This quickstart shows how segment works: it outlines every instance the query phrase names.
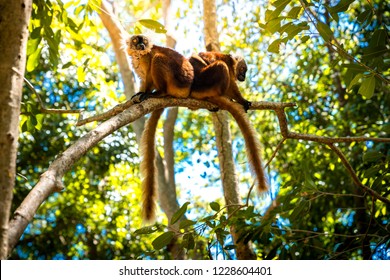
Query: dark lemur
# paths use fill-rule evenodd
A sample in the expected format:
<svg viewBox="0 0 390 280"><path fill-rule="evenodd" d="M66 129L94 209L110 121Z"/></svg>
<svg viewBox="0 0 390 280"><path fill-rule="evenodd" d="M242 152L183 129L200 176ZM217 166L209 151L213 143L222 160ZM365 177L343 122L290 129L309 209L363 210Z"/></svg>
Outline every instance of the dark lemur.
<svg viewBox="0 0 390 280"><path fill-rule="evenodd" d="M202 52L198 54L193 54L190 58L190 63L193 65L195 74L191 96L196 99L208 99L208 97L225 96L237 102L243 106L246 112L249 108L251 103L243 97L236 84L235 80L241 81L245 81L247 66L245 60L240 56L234 56L217 52Z"/></svg>
<svg viewBox="0 0 390 280"><path fill-rule="evenodd" d="M194 76L193 68L187 59L173 49L153 45L149 39L143 35L134 35L126 41L128 54L131 56L133 68L141 81L140 92L136 94L142 100L152 96L163 96L167 95L179 98L186 98L190 95L190 91ZM159 118L164 110L160 109L153 112L146 124L141 139L140 146L141 160L140 169L143 177L142 182L142 188L143 192L142 199L143 203L142 212L143 218L148 221L153 220L155 216L155 204L157 189L157 176L155 142L155 134Z"/></svg>
<svg viewBox="0 0 390 280"><path fill-rule="evenodd" d="M189 60L194 68L194 79L191 90L191 96L196 99L207 100L228 111L235 119L244 137L246 145L246 152L248 159L251 172L255 175L258 189L261 193L269 189L262 165L262 161L260 155L260 143L256 135L256 133L245 112L246 112L252 104L244 98L238 88L236 80L244 81L247 69L245 61L242 57L233 56L216 52L205 52L191 56Z"/></svg>

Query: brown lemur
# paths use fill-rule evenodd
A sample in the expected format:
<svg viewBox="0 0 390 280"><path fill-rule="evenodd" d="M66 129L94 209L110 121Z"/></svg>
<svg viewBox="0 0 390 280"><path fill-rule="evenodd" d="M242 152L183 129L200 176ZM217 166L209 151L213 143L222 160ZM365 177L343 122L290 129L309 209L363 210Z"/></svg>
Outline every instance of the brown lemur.
<svg viewBox="0 0 390 280"><path fill-rule="evenodd" d="M239 56L234 56L217 52L202 52L191 56L189 60L194 69L194 80L191 89L191 97L202 100L207 100L221 108L227 110L235 119L243 135L246 146L246 152L248 159L251 172L256 177L257 187L260 192L268 191L268 186L265 174L263 168L260 153L260 143L246 113L251 105L242 95L235 80L244 81L246 76L247 66L245 60Z"/></svg>
<svg viewBox="0 0 390 280"><path fill-rule="evenodd" d="M169 48L153 45L150 39L143 35L135 35L126 40L127 49L127 53L131 56L133 68L141 81L140 90L134 97L138 97L141 101L149 97L156 96L170 96L180 98L185 98L189 97L194 75L193 68L190 62L183 56L174 50ZM144 220L150 221L155 218L157 183L157 178L155 136L158 121L164 109L160 109L152 112L150 117L146 124L141 138L140 147L141 160L140 169L143 177L142 182L142 188L143 192L142 197L142 215Z"/></svg>
<svg viewBox="0 0 390 280"><path fill-rule="evenodd" d="M199 53L188 60L172 49L152 45L147 37L140 35L132 36L127 42L128 53L132 58L133 67L141 80L140 92L134 96L140 96L141 101L151 96L161 96L168 95L176 97L185 98L189 96L190 90L192 98L210 101L221 108L229 111L236 120L244 136L246 144L246 150L251 170L256 176L259 190L265 192L268 188L264 173L260 156L260 144L245 112L249 109L251 103L244 98L239 90L235 80L244 81L247 69L244 58L213 52ZM155 200L157 185L157 170L155 162L155 134L159 118L164 110L160 109L152 113L145 127L141 140L141 172L143 176L142 184L143 192L143 219L148 220L153 220L155 215Z"/></svg>

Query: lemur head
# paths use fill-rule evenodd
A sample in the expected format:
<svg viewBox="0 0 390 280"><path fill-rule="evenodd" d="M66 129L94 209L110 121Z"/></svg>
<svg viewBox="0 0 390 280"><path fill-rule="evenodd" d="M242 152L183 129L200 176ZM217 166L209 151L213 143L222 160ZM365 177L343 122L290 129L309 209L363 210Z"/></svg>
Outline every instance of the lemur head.
<svg viewBox="0 0 390 280"><path fill-rule="evenodd" d="M235 72L237 80L242 81L244 81L246 76L247 69L247 65L243 57L238 55L233 55L235 56L232 56L235 62Z"/></svg>
<svg viewBox="0 0 390 280"><path fill-rule="evenodd" d="M132 35L127 41L126 39L127 50L129 55L138 54L145 54L149 52L153 46L153 45L150 39L144 35Z"/></svg>

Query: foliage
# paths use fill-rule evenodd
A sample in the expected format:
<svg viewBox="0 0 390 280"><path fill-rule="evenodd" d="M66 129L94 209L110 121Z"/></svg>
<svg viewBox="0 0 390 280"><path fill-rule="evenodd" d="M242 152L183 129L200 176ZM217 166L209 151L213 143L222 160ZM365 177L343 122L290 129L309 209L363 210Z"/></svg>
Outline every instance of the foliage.
<svg viewBox="0 0 390 280"><path fill-rule="evenodd" d="M26 259L131 259L144 258L163 259L172 258L164 248L174 239L178 239L188 258L204 259L215 258L235 259L235 255L229 230L232 225L240 230L242 242L252 241L259 259L390 259L389 209L385 204L362 192L354 183L337 156L325 144L287 139L268 168L272 189L268 197L252 195L246 200L252 180L247 168L243 141L236 126L232 123L233 143L244 202L242 206L237 206L233 215L228 216L226 208L219 199L208 200L210 191L221 184L209 112L181 110L175 133L176 166L177 178L185 176L186 180L178 181L181 201L185 201L169 223L179 228L167 226L168 221L161 220L144 228L140 219L138 155L134 134L130 127L123 127L93 149L64 177L65 191L51 196L40 208L32 224L27 228L12 257ZM283 0L259 1L222 1L218 7L221 46L227 52L240 50L249 63L249 77L242 90L250 100L295 101L299 107L287 111L290 131L331 137L354 136L389 137L389 45L390 5L384 1L330 1ZM42 114L35 94L40 95L49 108L84 108L89 111L101 112L124 99L116 65L106 32L97 17L99 1L34 1L28 46L27 78L34 86L36 94L26 88L23 97L17 183L14 198L14 209L18 206L52 160L93 126L74 128L75 116ZM363 183L385 197L390 195L389 143L368 141L338 144ZM160 7L155 1L127 1L118 16L126 27L137 33L147 28L164 31L159 19ZM282 138L276 117L272 111L250 111L250 117L264 144L264 158L269 159ZM197 32L200 18L191 9L199 9L198 2L182 2L177 9L177 14L185 24L178 27L189 38ZM195 197L195 187L206 189L199 197Z"/></svg>

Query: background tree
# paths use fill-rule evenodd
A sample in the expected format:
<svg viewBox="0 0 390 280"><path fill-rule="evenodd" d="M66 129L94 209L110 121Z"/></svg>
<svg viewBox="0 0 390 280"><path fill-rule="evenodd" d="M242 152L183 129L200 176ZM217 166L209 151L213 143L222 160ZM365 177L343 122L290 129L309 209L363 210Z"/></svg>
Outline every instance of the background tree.
<svg viewBox="0 0 390 280"><path fill-rule="evenodd" d="M189 100L148 100L134 107L128 102L114 110L114 116L97 126L93 122L75 128L76 118L70 114L53 114L37 100L39 95L47 108L75 109L84 108L91 115L105 110L124 100L124 89L118 75L119 58L114 59L107 33L96 15L101 12L100 3L93 1L81 4L76 1L36 1L29 26L30 36L27 47L27 78L35 90L25 88L22 105L20 145L17 162L17 177L12 211L16 210L10 225L10 248L16 246L10 258L84 258L97 259L130 258L174 258L168 250L161 250L175 237L186 258L238 258L229 230L233 224L241 233L237 241L245 243L251 241L257 258L274 259L387 259L389 252L388 206L389 202L389 96L389 40L388 35L389 5L383 1L313 1L281 0L268 2L260 0L251 2L233 1L218 2L216 11L222 52L240 51L249 63L249 78L242 91L255 103L249 114L264 146L272 188L268 197L260 197L248 192L252 183L247 167L242 138L235 124L231 123L232 145L243 204L229 216L220 199L220 175L213 129L209 112L205 110L180 110L174 131L175 173L179 204L184 205L168 220L181 229L167 227L168 219L160 218L157 224L141 229L139 202L138 155L135 128L126 125L157 108L176 105L207 108L208 104ZM159 24L141 19L159 19L162 15L160 2L131 1L118 3L116 18L130 33L148 27L159 31ZM176 8L178 21L185 20L186 24L177 25L177 34L196 39L196 44L186 47L187 40L178 40L177 48L186 55L204 49L202 30L196 27L202 21L200 2L183 2ZM289 108L280 103L255 102L260 100L296 102L297 108ZM51 194L65 187L67 191Z"/></svg>

